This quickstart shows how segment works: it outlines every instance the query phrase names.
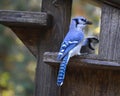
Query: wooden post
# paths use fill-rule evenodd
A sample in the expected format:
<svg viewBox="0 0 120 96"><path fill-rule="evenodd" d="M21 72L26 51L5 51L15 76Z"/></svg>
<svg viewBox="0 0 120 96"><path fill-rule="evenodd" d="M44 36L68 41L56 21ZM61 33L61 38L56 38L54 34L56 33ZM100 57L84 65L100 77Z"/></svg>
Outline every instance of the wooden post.
<svg viewBox="0 0 120 96"><path fill-rule="evenodd" d="M119 55L120 49L120 9L115 8L108 5L103 4L102 10L101 25L100 40L99 54L101 58L104 58L110 60L110 59L113 60L120 60L120 53Z"/></svg>
<svg viewBox="0 0 120 96"><path fill-rule="evenodd" d="M65 35L68 30L69 22L70 22L71 12L72 0L57 0L54 5L54 0L43 0L42 3L42 11L47 12L47 13L52 15L53 17L53 26L51 30L42 30L44 34L39 34L41 35L38 46L38 55L37 60L38 60L37 64L36 75L35 96L61 96L60 94L60 90L57 86L56 84L57 74L57 69L52 67L48 65L43 62L43 56L44 52L48 51L52 52L54 51L58 51L60 46L60 44ZM47 31L49 32L46 32Z"/></svg>

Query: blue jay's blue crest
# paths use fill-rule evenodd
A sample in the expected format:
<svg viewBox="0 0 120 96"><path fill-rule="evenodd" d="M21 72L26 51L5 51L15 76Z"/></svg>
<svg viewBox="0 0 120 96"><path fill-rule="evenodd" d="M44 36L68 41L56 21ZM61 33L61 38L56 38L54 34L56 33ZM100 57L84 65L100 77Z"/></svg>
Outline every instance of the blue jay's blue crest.
<svg viewBox="0 0 120 96"><path fill-rule="evenodd" d="M70 57L77 55L78 55L82 54L80 52L82 44L84 37L84 30L83 32L84 27L88 24L93 24L89 21L87 21L87 19L83 17L79 16L74 18L71 20L71 21L70 25L69 30L61 45L60 51L59 51L57 59L62 61L60 65L59 72L58 71L57 85L60 86L62 85L64 80L66 67L69 61Z"/></svg>

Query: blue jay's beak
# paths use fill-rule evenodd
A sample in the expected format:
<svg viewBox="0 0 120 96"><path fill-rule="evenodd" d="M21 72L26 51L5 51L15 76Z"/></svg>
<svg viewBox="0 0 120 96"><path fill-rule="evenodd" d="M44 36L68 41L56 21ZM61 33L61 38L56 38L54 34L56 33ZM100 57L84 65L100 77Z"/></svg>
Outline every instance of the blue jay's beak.
<svg viewBox="0 0 120 96"><path fill-rule="evenodd" d="M86 23L84 24L90 25L93 23L90 21L86 21Z"/></svg>

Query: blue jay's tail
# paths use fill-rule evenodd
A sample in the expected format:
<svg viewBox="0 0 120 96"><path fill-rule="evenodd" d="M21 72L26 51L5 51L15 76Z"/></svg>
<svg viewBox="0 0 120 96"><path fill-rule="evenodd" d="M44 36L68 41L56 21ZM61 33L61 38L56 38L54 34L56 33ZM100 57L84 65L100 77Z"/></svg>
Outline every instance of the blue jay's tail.
<svg viewBox="0 0 120 96"><path fill-rule="evenodd" d="M68 62L70 58L69 55L66 55L63 59L60 65L59 71L57 79L57 85L60 86L62 85L65 77L65 73Z"/></svg>

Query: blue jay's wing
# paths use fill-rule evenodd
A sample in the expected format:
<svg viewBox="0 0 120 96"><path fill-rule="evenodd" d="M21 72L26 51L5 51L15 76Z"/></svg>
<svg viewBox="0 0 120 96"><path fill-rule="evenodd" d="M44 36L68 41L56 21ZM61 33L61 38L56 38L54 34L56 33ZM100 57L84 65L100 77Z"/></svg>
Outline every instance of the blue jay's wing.
<svg viewBox="0 0 120 96"><path fill-rule="evenodd" d="M72 49L77 45L75 42L74 44L70 44L69 47L67 47L63 54L61 58L62 58Z"/></svg>
<svg viewBox="0 0 120 96"><path fill-rule="evenodd" d="M60 49L60 51L58 55L57 59L60 60L72 49L80 42L77 41L71 41L73 42L68 42L66 46L65 44L67 43L63 43Z"/></svg>
<svg viewBox="0 0 120 96"><path fill-rule="evenodd" d="M84 36L84 35L83 31L71 30L70 29L66 36L62 44L59 52L58 55L57 59L59 60L63 60L61 59L72 49L83 40Z"/></svg>
<svg viewBox="0 0 120 96"><path fill-rule="evenodd" d="M80 43L82 39L78 40L80 41L68 41L66 46L63 44L65 44L64 41L61 47L61 49L58 55L58 59L63 61L61 62L58 74L57 81L57 85L60 86L62 85L65 77L65 74L66 68L70 58L70 55L68 54L70 51L71 50L75 47ZM61 52L61 50L62 50L62 51Z"/></svg>

